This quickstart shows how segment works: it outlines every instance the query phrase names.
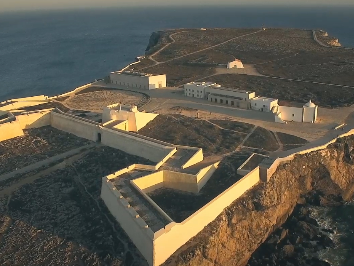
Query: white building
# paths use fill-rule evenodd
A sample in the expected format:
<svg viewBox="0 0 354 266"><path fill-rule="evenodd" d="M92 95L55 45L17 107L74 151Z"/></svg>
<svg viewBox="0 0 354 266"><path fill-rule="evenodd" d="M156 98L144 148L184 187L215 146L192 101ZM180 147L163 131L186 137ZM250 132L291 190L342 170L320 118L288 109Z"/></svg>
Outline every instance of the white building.
<svg viewBox="0 0 354 266"><path fill-rule="evenodd" d="M164 74L158 75L142 73L137 72L125 71L120 71L116 72L111 72L110 77L111 83L113 84L125 86L135 88L152 90L151 89L163 88L166 87L166 75Z"/></svg>
<svg viewBox="0 0 354 266"><path fill-rule="evenodd" d="M184 85L184 92L185 96L199 98L207 98L207 93L206 89L208 88L217 87L221 87L220 85L212 82L191 82Z"/></svg>
<svg viewBox="0 0 354 266"><path fill-rule="evenodd" d="M316 105L310 100L309 102L305 104L302 108L296 107L281 106L277 106L273 111L275 115L275 122L277 122L284 123L285 121L300 122L305 122L312 123L316 122L318 113L318 106Z"/></svg>
<svg viewBox="0 0 354 266"><path fill-rule="evenodd" d="M158 114L141 112L138 111L137 106L130 106L119 104L114 104L109 106L108 106L103 109L102 120L104 126L108 128L117 129L136 132L142 128L148 123L158 116Z"/></svg>
<svg viewBox="0 0 354 266"><path fill-rule="evenodd" d="M278 99L262 97L255 97L250 99L251 103L251 109L260 111L264 112L268 112L272 111L272 108L278 106Z"/></svg>
<svg viewBox="0 0 354 266"><path fill-rule="evenodd" d="M228 69L235 68L244 68L242 61L238 59L233 60L235 61L229 62L227 63L227 67Z"/></svg>

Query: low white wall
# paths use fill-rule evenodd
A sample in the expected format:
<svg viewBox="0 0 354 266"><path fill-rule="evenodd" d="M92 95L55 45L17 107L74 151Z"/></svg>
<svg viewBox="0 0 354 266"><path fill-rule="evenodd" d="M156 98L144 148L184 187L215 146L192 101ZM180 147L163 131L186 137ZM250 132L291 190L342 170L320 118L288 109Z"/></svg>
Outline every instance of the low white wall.
<svg viewBox="0 0 354 266"><path fill-rule="evenodd" d="M78 92L91 86L96 83L89 83L87 84L86 84L82 86L78 87L73 90L56 96L50 97L47 99L57 99L57 98L69 96L74 93Z"/></svg>
<svg viewBox="0 0 354 266"><path fill-rule="evenodd" d="M75 135L79 137L87 139L93 141L97 141L98 139L98 133L100 133L100 129L97 123L91 123L87 122L82 119L67 115L61 114L55 112L51 112L51 126L58 129Z"/></svg>
<svg viewBox="0 0 354 266"><path fill-rule="evenodd" d="M120 193L116 190L114 186L108 179L104 177L102 181L101 197L110 212L114 217L134 244L138 249L151 266L153 265L153 241L154 233L148 226L145 222L138 214L129 204Z"/></svg>
<svg viewBox="0 0 354 266"><path fill-rule="evenodd" d="M101 130L102 135L101 140L102 144L121 150L128 153L148 159L154 162L159 162L165 158L171 151L175 149L174 147L164 145L151 141L145 139L127 132L103 128Z"/></svg>
<svg viewBox="0 0 354 266"><path fill-rule="evenodd" d="M215 220L218 215L227 207L260 181L259 174L259 167L255 169L232 186L185 220L181 223L176 224L172 223L168 225L154 234L155 238L153 244L154 245L153 250L154 265L160 265L168 259L177 249L183 245L190 239L199 233L206 226L211 222Z"/></svg>
<svg viewBox="0 0 354 266"><path fill-rule="evenodd" d="M5 102L1 102L4 103L8 103L0 108L0 110L4 111L17 110L18 110L24 107L34 106L48 102L48 97L43 95L38 95L40 96L35 96L24 98L13 99L9 101Z"/></svg>

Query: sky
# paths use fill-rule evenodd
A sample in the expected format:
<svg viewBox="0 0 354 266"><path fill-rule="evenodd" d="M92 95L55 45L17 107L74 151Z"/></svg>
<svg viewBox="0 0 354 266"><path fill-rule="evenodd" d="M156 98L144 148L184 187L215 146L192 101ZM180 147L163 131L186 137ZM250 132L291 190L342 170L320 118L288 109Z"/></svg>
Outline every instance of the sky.
<svg viewBox="0 0 354 266"><path fill-rule="evenodd" d="M238 4L247 5L314 5L354 5L354 0L278 0L176 0L173 1L169 0L0 0L0 11L32 10L49 9L85 8L99 7L134 6L162 6L175 5L179 6L184 5L234 5Z"/></svg>

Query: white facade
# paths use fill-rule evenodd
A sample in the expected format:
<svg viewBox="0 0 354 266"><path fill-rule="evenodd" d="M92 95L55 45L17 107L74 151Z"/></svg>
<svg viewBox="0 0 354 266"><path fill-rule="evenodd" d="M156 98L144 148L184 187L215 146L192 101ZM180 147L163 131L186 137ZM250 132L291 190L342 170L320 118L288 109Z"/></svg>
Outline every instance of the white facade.
<svg viewBox="0 0 354 266"><path fill-rule="evenodd" d="M221 87L221 86L215 83L211 82L191 82L184 85L184 92L185 96L197 98L207 98L207 93L206 89L214 87Z"/></svg>
<svg viewBox="0 0 354 266"><path fill-rule="evenodd" d="M228 69L235 68L244 68L242 61L238 59L233 60L235 61L229 62L228 61L227 67Z"/></svg>
<svg viewBox="0 0 354 266"><path fill-rule="evenodd" d="M269 112L271 111L273 107L277 107L278 105L278 99L269 98L263 97L255 97L250 99L251 101L251 109L265 112Z"/></svg>
<svg viewBox="0 0 354 266"><path fill-rule="evenodd" d="M125 86L134 88L151 90L152 89L162 88L166 87L166 75L163 74L159 75L148 74L135 72L125 71L121 72L120 71L116 72L111 72L110 77L111 83L113 84Z"/></svg>
<svg viewBox="0 0 354 266"><path fill-rule="evenodd" d="M300 122L315 123L317 119L318 108L319 107L310 101L309 102L305 104L302 108L294 107L283 106L279 106L274 109L275 117L275 122L283 122L285 121Z"/></svg>
<svg viewBox="0 0 354 266"><path fill-rule="evenodd" d="M227 97L233 98L235 99L247 101L255 97L255 92L226 88L219 86L221 87L209 87L205 89L206 94L212 94Z"/></svg>

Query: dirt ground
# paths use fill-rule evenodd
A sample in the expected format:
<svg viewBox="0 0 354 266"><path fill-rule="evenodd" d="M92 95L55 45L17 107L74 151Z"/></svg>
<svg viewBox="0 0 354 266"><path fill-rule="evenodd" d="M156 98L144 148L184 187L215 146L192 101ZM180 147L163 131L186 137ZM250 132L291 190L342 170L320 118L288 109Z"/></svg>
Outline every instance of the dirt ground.
<svg viewBox="0 0 354 266"><path fill-rule="evenodd" d="M354 85L354 51L350 50L326 48L319 45L313 38L312 30L281 29L267 28L266 30L252 29L208 29L204 31L193 29L178 30L161 33L161 38L157 40L156 47L149 47L156 52L167 44L167 46L152 57L160 63L156 65L151 61L151 66L146 68L147 62L142 62L133 66L136 71L143 67L145 71L152 73L167 73L168 86L179 86L187 82L203 79L211 75L217 74L217 64L226 64L230 59L237 58L242 60L244 64L251 65L260 73L264 75L346 85ZM272 97L287 101L306 102L311 99L321 106L334 107L348 106L354 104L352 88L332 87L325 85L282 81L246 76L235 75L233 78L224 76L216 77L210 77L212 81L220 80L232 87L246 87L255 91L262 96ZM243 36L211 49L202 50L236 36L241 36L251 32L256 32L255 34ZM173 40L167 36L173 32ZM334 39L330 35L327 39Z"/></svg>
<svg viewBox="0 0 354 266"><path fill-rule="evenodd" d="M73 135L48 126L36 129L30 129L25 131L25 135L4 141L0 142L0 174L2 174L16 170L32 164L34 163L65 152L91 143L90 141L77 137Z"/></svg>
<svg viewBox="0 0 354 266"><path fill-rule="evenodd" d="M203 148L204 156L217 155L222 155L222 154L234 151L241 142L246 134L238 132L222 129L204 120L200 120L180 115L159 115L152 121L147 124L144 128L139 131L140 134L157 139L178 145L183 145Z"/></svg>
<svg viewBox="0 0 354 266"><path fill-rule="evenodd" d="M127 105L138 105L143 99L143 95L139 93L127 91L117 90L111 90L105 89L105 90L98 88L91 88L91 91L83 91L65 100L63 103L67 106L72 109L86 110L94 112L102 112L103 108L109 105L117 103L121 103Z"/></svg>
<svg viewBox="0 0 354 266"><path fill-rule="evenodd" d="M146 262L137 251L135 247L115 221L100 198L102 177L115 171L123 168L133 163L149 163L148 161L105 146L101 146L83 156L62 169L56 170L32 182L25 183L7 196L0 197L0 255L0 264L12 266L33 265L95 265L100 266L109 265L116 266L120 265L147 266ZM11 187L5 188L11 191ZM30 175L26 178L30 180Z"/></svg>

